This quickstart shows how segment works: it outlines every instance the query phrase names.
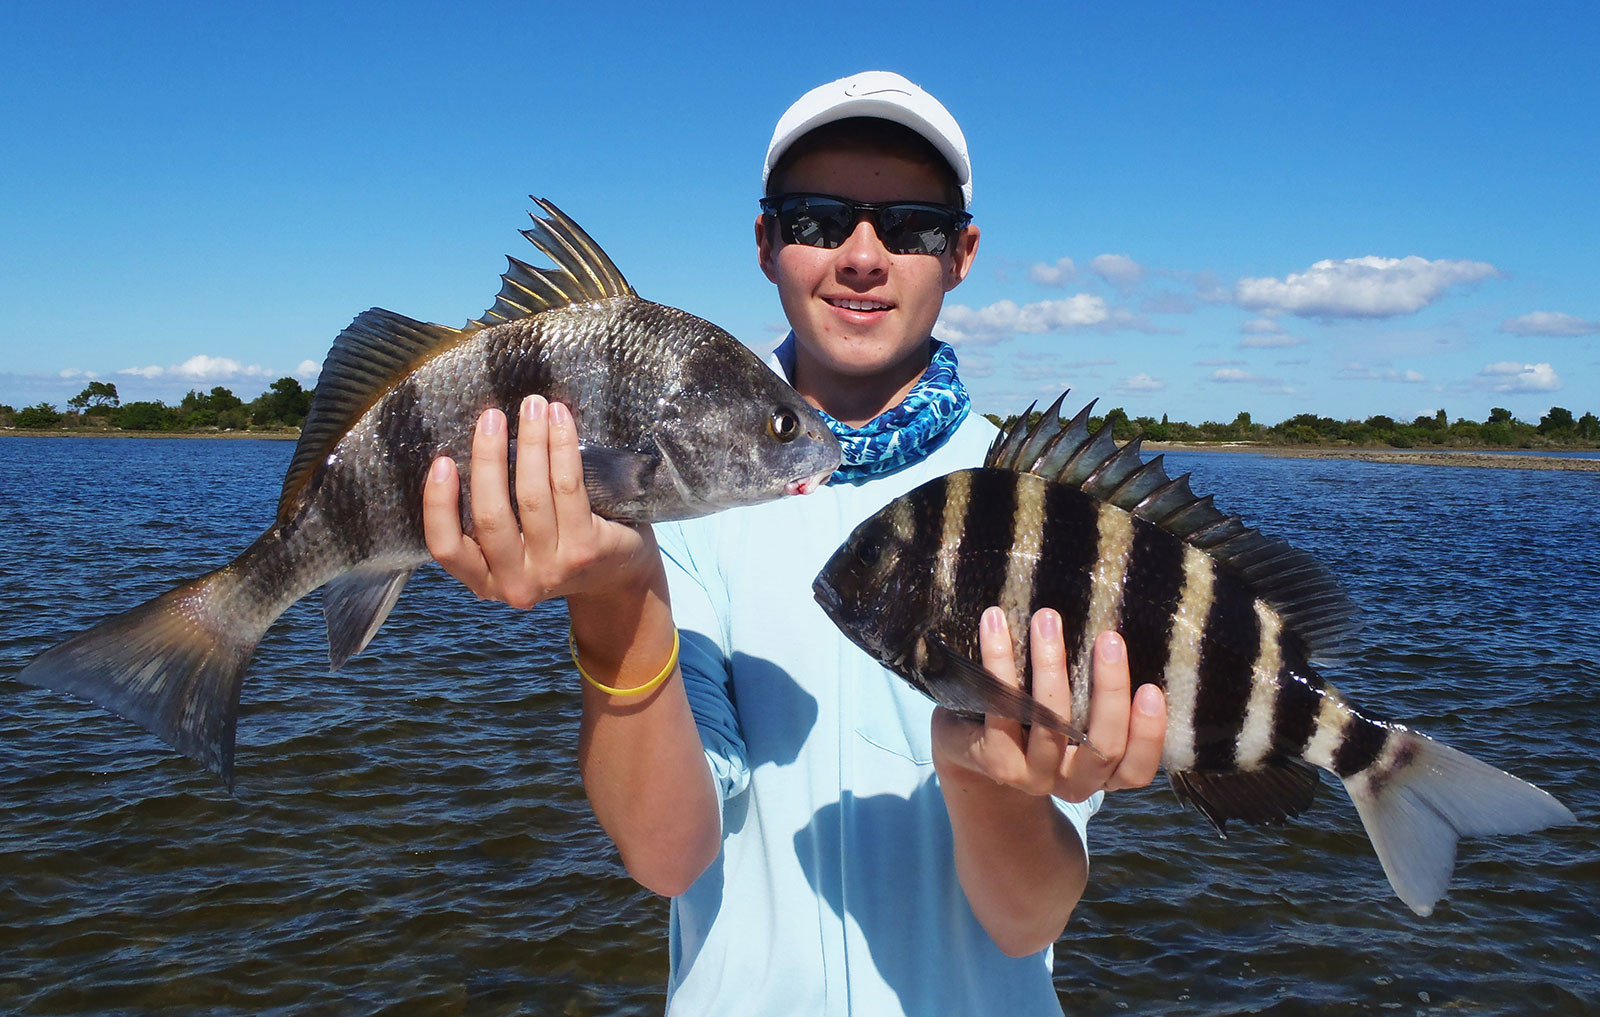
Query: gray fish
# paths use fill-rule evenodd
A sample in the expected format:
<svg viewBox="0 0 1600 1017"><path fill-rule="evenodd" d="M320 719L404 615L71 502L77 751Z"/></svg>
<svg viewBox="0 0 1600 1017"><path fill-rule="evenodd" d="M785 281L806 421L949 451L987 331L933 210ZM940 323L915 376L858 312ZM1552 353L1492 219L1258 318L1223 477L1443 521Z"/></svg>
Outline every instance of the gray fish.
<svg viewBox="0 0 1600 1017"><path fill-rule="evenodd" d="M890 503L856 529L814 580L814 595L827 614L854 643L937 702L969 719L992 713L1056 730L1081 743L1090 683L1074 680L1072 718L1063 718L982 668L977 636L981 611L996 604L1006 612L1019 674L1029 681L1028 618L1048 606L1062 615L1072 676L1088 676L1093 638L1108 629L1124 635L1134 686L1153 681L1166 691L1169 718L1162 763L1177 794L1224 833L1227 821L1280 824L1311 805L1320 767L1338 776L1352 799L1395 893L1422 916L1446 893L1459 836L1525 832L1575 820L1571 812L1543 790L1397 724L1365 714L1320 676L1312 662L1329 657L1353 628L1353 606L1331 576L1307 554L1257 532L1190 491L1187 475L1169 480L1159 457L1144 463L1136 439L1118 448L1107 425L1090 435L1087 407L1063 427L1058 398L1032 429L1022 421L995 441L983 466L932 480Z"/></svg>
<svg viewBox="0 0 1600 1017"><path fill-rule="evenodd" d="M586 489L596 513L628 523L685 518L807 490L838 467L840 446L815 410L735 338L701 318L639 298L604 252L554 205L534 198L544 213L524 235L559 267L539 270L512 257L494 306L461 329L420 322L376 307L360 315L337 337L323 367L271 528L234 561L43 652L17 676L20 682L79 695L141 725L231 784L236 723L243 673L261 638L288 606L321 586L333 669L371 641L417 567L430 560L422 535L421 494L430 464L439 454L455 457L465 476L476 420L485 408L501 407L514 431L522 398L536 393L571 407L582 442Z"/></svg>

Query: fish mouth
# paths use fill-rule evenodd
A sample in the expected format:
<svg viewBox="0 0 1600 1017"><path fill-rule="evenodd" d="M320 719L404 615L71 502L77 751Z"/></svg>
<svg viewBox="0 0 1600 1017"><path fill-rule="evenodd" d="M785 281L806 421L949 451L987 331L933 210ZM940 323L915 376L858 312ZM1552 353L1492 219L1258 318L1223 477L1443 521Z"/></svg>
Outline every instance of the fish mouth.
<svg viewBox="0 0 1600 1017"><path fill-rule="evenodd" d="M837 624L843 606L842 599L824 575L819 575L814 581L812 586L814 598L827 616Z"/></svg>
<svg viewBox="0 0 1600 1017"><path fill-rule="evenodd" d="M784 493L788 496L811 494L827 482L833 473L833 468L823 471L796 478L788 482Z"/></svg>

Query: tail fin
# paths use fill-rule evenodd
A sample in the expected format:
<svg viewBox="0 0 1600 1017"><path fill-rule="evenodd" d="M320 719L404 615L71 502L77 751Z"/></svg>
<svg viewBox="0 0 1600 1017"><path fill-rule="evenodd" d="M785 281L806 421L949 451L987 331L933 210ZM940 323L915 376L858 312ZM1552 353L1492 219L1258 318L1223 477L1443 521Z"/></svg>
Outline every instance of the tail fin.
<svg viewBox="0 0 1600 1017"><path fill-rule="evenodd" d="M250 612L246 618L228 609L229 595L240 588L236 564L190 582L45 651L16 676L19 682L78 695L141 725L175 749L219 775L231 790L236 721L243 674L258 643L279 612Z"/></svg>
<svg viewBox="0 0 1600 1017"><path fill-rule="evenodd" d="M1398 897L1420 915L1430 915L1435 903L1445 894L1454 865L1458 837L1521 833L1575 821L1574 814L1547 792L1457 750L1410 731L1391 729L1391 735L1402 739L1393 758L1405 762L1380 774L1381 762L1344 780L1345 784L1391 884Z"/></svg>

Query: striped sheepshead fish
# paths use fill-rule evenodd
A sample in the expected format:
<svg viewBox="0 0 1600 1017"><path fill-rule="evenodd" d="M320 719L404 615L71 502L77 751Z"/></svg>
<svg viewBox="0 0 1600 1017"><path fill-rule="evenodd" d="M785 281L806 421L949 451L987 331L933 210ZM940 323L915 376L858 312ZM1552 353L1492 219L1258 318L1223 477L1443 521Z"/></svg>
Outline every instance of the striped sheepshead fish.
<svg viewBox="0 0 1600 1017"><path fill-rule="evenodd" d="M1166 692L1169 721L1162 762L1175 791L1223 832L1228 820L1273 824L1297 815L1311 803L1320 766L1344 782L1396 894L1418 914L1428 914L1447 888L1459 836L1523 832L1574 820L1572 814L1545 791L1399 725L1370 718L1320 677L1311 660L1328 655L1352 628L1352 605L1329 574L1307 554L1257 532L1191 492L1187 475L1169 480L1159 457L1142 462L1138 439L1118 448L1107 425L1090 435L1087 407L1063 427L1058 399L1032 429L1023 421L995 441L983 466L937 478L898 498L857 527L814 581L816 600L852 641L936 702L970 719L993 713L1059 731L1078 742L1087 716L1089 681L1073 681L1073 717L1064 719L983 669L978 645L979 615L992 604L1006 612L1019 674L1029 676L1028 620L1039 608L1055 608L1062 615L1072 675L1086 676L1095 635L1117 629L1126 641L1134 686L1153 681Z"/></svg>
<svg viewBox="0 0 1600 1017"><path fill-rule="evenodd" d="M47 650L17 675L21 682L81 695L139 724L231 783L236 721L244 669L269 626L295 601L322 586L332 667L337 668L374 638L415 569L430 559L423 540L421 492L434 457L452 455L465 475L476 421L485 408L500 407L514 431L523 397L537 393L571 408L580 435L586 488L596 513L629 522L683 518L808 490L838 467L840 446L819 415L741 343L704 319L640 298L593 239L552 204L534 198L546 214L523 234L559 267L540 270L512 258L495 305L461 329L417 321L380 309L367 310L338 336L324 364L271 527L233 562ZM471 526L465 486L461 517Z"/></svg>

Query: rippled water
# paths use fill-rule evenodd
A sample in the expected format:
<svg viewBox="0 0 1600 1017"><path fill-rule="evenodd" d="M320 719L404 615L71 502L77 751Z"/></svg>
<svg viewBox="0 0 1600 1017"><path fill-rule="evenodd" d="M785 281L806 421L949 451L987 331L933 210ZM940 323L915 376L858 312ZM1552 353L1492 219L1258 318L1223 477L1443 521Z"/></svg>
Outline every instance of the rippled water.
<svg viewBox="0 0 1600 1017"><path fill-rule="evenodd" d="M65 696L0 682L0 1011L24 1014L624 1014L660 1012L666 968L665 905L628 881L586 809L575 773L577 697L564 661L559 605L525 615L478 603L433 568L420 574L371 648L331 677L315 597L292 610L266 638L245 685L235 795L127 723ZM1288 829L1239 829L1223 842L1163 788L1117 795L1091 829L1094 866L1089 893L1058 949L1057 984L1068 1013L1195 1015L1250 1013L1590 1014L1600 1009L1600 861L1590 826L1600 810L1600 710L1600 477L1588 474L1446 468L1195 453L1170 456L1226 507L1320 555L1368 610L1356 652L1329 676L1356 699L1546 786L1580 815L1580 826L1463 845L1451 894L1430 919L1418 918L1392 897L1344 793L1329 784L1314 810ZM292 446L272 441L0 440L8 482L0 502L0 677L63 635L224 562L266 527Z"/></svg>

